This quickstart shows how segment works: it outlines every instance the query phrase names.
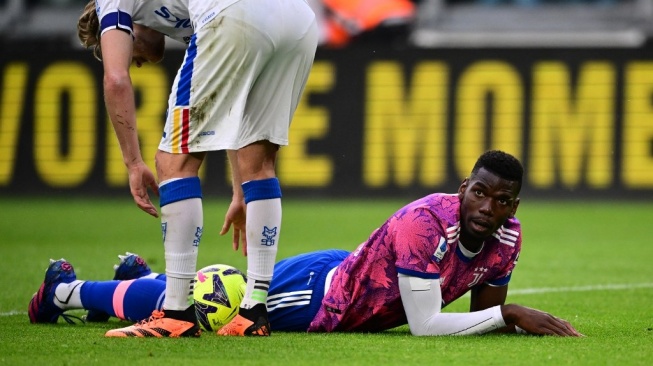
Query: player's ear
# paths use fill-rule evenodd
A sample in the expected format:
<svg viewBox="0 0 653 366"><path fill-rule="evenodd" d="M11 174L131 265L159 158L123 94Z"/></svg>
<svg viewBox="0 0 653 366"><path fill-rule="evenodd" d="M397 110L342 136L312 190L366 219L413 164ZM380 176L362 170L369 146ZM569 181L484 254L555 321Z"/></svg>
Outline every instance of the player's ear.
<svg viewBox="0 0 653 366"><path fill-rule="evenodd" d="M510 216L511 218L514 217L517 211L520 201L520 199L518 198L516 198L513 204L512 210Z"/></svg>
<svg viewBox="0 0 653 366"><path fill-rule="evenodd" d="M461 183L458 190L459 199L462 199L467 188L469 180L469 178L465 178Z"/></svg>

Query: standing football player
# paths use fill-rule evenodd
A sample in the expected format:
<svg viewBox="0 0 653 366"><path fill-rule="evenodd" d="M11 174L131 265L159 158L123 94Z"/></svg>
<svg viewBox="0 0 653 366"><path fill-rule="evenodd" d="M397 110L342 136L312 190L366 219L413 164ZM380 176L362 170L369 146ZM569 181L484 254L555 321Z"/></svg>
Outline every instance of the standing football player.
<svg viewBox="0 0 653 366"><path fill-rule="evenodd" d="M96 0L99 23L99 44L104 66L104 89L106 105L128 170L131 193L139 208L156 217L158 212L149 199L148 188L160 195L161 223L164 241L167 282L162 317L152 329L174 328L176 332L164 332L166 336L199 336L195 313L189 302L203 227L202 194L198 171L208 151L227 150L233 176L233 195L220 233L224 235L233 227L233 245L236 250L241 246L248 256L247 289L239 314L220 334L267 336L271 332L265 305L275 262L281 226L281 187L276 175L276 157L279 147L288 144L289 126L311 69L317 45L317 28L313 12L304 0L279 0L262 2L255 0ZM143 161L139 147L133 92L129 76L129 64L158 61L163 51L162 35L158 39L149 33L167 34L168 29L158 29L161 15L176 11L177 18L183 18L182 9L186 5L193 33L170 94L167 118L156 159L158 186L151 171ZM107 332L107 337L132 333L133 329L120 329ZM134 24L146 25L142 34ZM137 45L145 51L136 53ZM183 22L167 22L171 24L187 24Z"/></svg>

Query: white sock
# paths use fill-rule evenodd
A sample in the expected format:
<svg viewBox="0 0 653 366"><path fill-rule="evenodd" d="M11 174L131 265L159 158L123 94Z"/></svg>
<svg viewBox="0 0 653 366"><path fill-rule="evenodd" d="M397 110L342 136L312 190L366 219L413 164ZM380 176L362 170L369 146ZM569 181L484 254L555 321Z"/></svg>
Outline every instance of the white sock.
<svg viewBox="0 0 653 366"><path fill-rule="evenodd" d="M167 204L161 208L161 218L164 241L166 268L166 290L163 308L170 310L184 310L192 304L192 298L193 280L196 273L196 267L199 243L201 238L203 227L202 199L198 198L191 198Z"/></svg>
<svg viewBox="0 0 653 366"><path fill-rule="evenodd" d="M76 309L83 309L80 292L82 284L86 281L76 280L69 283L62 283L58 285L55 289L54 304L63 310Z"/></svg>
<svg viewBox="0 0 653 366"><path fill-rule="evenodd" d="M161 275L160 273L152 272L148 275L146 275L139 278L150 279L157 279L158 276Z"/></svg>
<svg viewBox="0 0 653 366"><path fill-rule="evenodd" d="M243 300L240 306L247 309L257 304L266 302L270 283L273 273L278 246L278 239L280 234L282 211L280 198L251 201L247 205L247 220L246 224L247 242L247 286Z"/></svg>

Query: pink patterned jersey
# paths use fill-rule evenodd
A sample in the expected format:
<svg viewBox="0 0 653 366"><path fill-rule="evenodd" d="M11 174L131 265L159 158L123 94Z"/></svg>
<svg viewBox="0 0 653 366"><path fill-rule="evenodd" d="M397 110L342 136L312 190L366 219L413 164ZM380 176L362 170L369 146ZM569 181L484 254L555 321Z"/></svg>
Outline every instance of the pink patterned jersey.
<svg viewBox="0 0 653 366"><path fill-rule="evenodd" d="M432 194L407 205L393 215L339 265L333 277L329 290L325 295L320 309L312 321L308 331L319 332L342 331L379 331L396 327L407 323L399 292L398 273L429 279L440 279L443 302L443 307L460 297L476 285L485 283L497 286L507 285L512 271L517 261L521 246L521 230L519 220L511 218L485 242L481 252L471 259L463 255L459 247L460 217L460 201L457 194Z"/></svg>

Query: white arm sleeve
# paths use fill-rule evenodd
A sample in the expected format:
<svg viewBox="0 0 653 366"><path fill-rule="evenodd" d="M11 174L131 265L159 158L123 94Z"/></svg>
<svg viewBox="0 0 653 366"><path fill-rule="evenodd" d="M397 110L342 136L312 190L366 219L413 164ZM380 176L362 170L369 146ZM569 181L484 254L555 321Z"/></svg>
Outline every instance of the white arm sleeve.
<svg viewBox="0 0 653 366"><path fill-rule="evenodd" d="M502 327L506 325L501 312L500 305L480 311L465 313L441 313L442 298L439 279L425 279L399 274L399 288L403 305L407 318L411 333L416 336L439 335L464 335L483 334Z"/></svg>

